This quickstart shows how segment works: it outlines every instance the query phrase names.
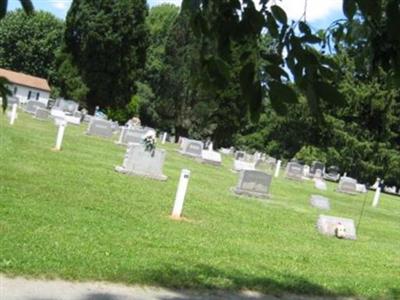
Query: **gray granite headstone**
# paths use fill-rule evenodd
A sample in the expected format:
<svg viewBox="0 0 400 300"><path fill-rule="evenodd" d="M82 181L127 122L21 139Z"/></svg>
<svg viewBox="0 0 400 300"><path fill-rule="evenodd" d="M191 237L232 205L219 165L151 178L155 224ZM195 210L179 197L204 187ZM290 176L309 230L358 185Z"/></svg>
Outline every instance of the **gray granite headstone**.
<svg viewBox="0 0 400 300"><path fill-rule="evenodd" d="M356 194L357 192L357 180L349 177L342 177L339 182L337 191L344 193L352 194Z"/></svg>
<svg viewBox="0 0 400 300"><path fill-rule="evenodd" d="M41 108L37 108L34 115L34 118L41 120L47 120L49 118L50 112L46 109Z"/></svg>
<svg viewBox="0 0 400 300"><path fill-rule="evenodd" d="M343 228L342 233L344 234L343 238L346 239L356 240L356 230L354 222L352 219L344 218L337 217L333 216L320 215L317 222L317 228L320 233L325 235L332 236L336 236L339 228Z"/></svg>
<svg viewBox="0 0 400 300"><path fill-rule="evenodd" d="M181 154L188 155L188 156L197 157L201 158L204 145L203 142L192 140L188 140L190 141L185 141L185 147L181 152Z"/></svg>
<svg viewBox="0 0 400 300"><path fill-rule="evenodd" d="M322 210L330 210L330 203L328 198L318 195L311 195L310 202L312 206Z"/></svg>
<svg viewBox="0 0 400 300"><path fill-rule="evenodd" d="M91 118L91 119L90 123L88 127L87 134L90 135L104 137L109 138L113 136L112 128L111 126L111 122L106 120L95 118Z"/></svg>
<svg viewBox="0 0 400 300"><path fill-rule="evenodd" d="M38 101L32 100L27 102L25 110L26 112L31 114L35 114L37 108L41 108L45 109L46 107L47 106L43 103Z"/></svg>
<svg viewBox="0 0 400 300"><path fill-rule="evenodd" d="M239 195L244 195L256 197L261 198L269 198L269 192L272 179L272 176L261 171L253 170L242 170L239 174L239 178L238 183L236 188L234 188L234 192Z"/></svg>
<svg viewBox="0 0 400 300"><path fill-rule="evenodd" d="M65 112L68 114L74 115L78 110L79 106L80 105L76 102L72 100L67 100L60 98L58 99L57 99L53 107L54 108Z"/></svg>
<svg viewBox="0 0 400 300"><path fill-rule="evenodd" d="M134 175L143 176L159 180L166 180L167 176L163 175L163 167L166 153L165 150L160 149L156 149L153 153L146 151L143 145L134 144L130 144L127 149L127 150L122 166L118 166L114 169L118 172L130 175Z"/></svg>
<svg viewBox="0 0 400 300"><path fill-rule="evenodd" d="M90 123L91 119L95 117L94 116L87 114L85 114L83 118L83 122Z"/></svg>
<svg viewBox="0 0 400 300"><path fill-rule="evenodd" d="M300 164L296 162L290 162L289 164L288 162L287 168L286 177L290 179L298 180L302 180L303 176L303 165Z"/></svg>
<svg viewBox="0 0 400 300"><path fill-rule="evenodd" d="M139 144L143 144L143 138L146 133L146 130L139 128L129 128L131 129L126 129L121 133L122 135L121 144L125 144L126 145L130 143Z"/></svg>

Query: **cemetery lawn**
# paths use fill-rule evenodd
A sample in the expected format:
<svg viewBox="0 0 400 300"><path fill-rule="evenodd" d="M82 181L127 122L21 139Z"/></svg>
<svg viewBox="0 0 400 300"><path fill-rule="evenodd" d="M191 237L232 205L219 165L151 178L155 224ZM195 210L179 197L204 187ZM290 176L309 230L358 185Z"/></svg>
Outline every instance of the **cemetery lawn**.
<svg viewBox="0 0 400 300"><path fill-rule="evenodd" d="M125 149L110 140L85 136L86 125L67 127L61 152L50 151L54 144L57 130L52 121L39 121L20 111L14 126L10 126L4 114L0 115L0 272L9 276L21 275L36 278L58 278L83 281L94 280L190 289L254 290L277 295L288 293L303 295L338 296L342 295L376 299L400 299L400 197L383 195L379 208L373 209L371 205L373 194L350 196L333 192L337 185L329 183L327 192L318 192L311 181L300 183L281 178L273 179L271 190L272 198L266 201L235 197L229 189L236 185L237 175L230 171L233 159L224 155L222 167L204 165L178 154L176 145L157 145L168 150L164 171L169 179L165 182L123 175L114 171L114 167L122 163ZM341 240L320 235L315 228L317 217L321 212L309 205L310 194L322 194L331 200L331 211L322 214L352 218L358 223L361 208L366 199L365 211L358 230L356 241ZM188 168L192 171L184 211L185 221L173 221L169 217L181 168Z"/></svg>

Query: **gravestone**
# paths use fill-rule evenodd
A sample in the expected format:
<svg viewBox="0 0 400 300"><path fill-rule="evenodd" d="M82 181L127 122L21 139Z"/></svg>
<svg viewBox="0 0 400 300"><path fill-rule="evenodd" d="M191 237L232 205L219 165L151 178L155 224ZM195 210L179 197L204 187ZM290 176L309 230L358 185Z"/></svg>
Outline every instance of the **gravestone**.
<svg viewBox="0 0 400 300"><path fill-rule="evenodd" d="M10 107L11 108L13 104L15 104L19 105L20 102L18 98L13 96L8 96L7 99L7 107Z"/></svg>
<svg viewBox="0 0 400 300"><path fill-rule="evenodd" d="M336 166L330 166L327 171L323 174L324 179L335 182L339 180L340 178L339 168Z"/></svg>
<svg viewBox="0 0 400 300"><path fill-rule="evenodd" d="M303 166L300 164L296 162L290 162L289 164L288 162L287 168L286 177L290 179L297 180L302 180L303 174Z"/></svg>
<svg viewBox="0 0 400 300"><path fill-rule="evenodd" d="M41 120L48 120L50 113L47 109L39 108L37 108L34 115L34 118Z"/></svg>
<svg viewBox="0 0 400 300"><path fill-rule="evenodd" d="M220 147L219 152L225 155L230 155L231 153L231 149L225 148L221 148Z"/></svg>
<svg viewBox="0 0 400 300"><path fill-rule="evenodd" d="M358 184L357 182L356 187L356 191L360 193L367 193L367 190L366 185L362 184Z"/></svg>
<svg viewBox="0 0 400 300"><path fill-rule="evenodd" d="M309 177L310 173L310 166L308 165L304 165L303 168L303 176L308 177Z"/></svg>
<svg viewBox="0 0 400 300"><path fill-rule="evenodd" d="M274 170L275 168L275 164L270 163L268 160L262 160L260 159L259 161L258 159L254 165L255 169L258 170L266 172L270 172Z"/></svg>
<svg viewBox="0 0 400 300"><path fill-rule="evenodd" d="M342 177L339 182L337 191L350 194L355 194L357 191L357 180L354 179L349 177Z"/></svg>
<svg viewBox="0 0 400 300"><path fill-rule="evenodd" d="M38 101L32 100L30 101L28 101L26 105L25 112L32 114L35 114L37 108L40 108L45 109L46 107L47 106L43 103Z"/></svg>
<svg viewBox="0 0 400 300"><path fill-rule="evenodd" d="M319 189L320 190L325 191L327 190L327 186L325 182L323 180L317 179L315 181L315 188Z"/></svg>
<svg viewBox="0 0 400 300"><path fill-rule="evenodd" d="M98 136L102 137L111 138L113 135L111 124L112 123L106 120L95 118L91 118L90 124L89 124L87 132L88 135Z"/></svg>
<svg viewBox="0 0 400 300"><path fill-rule="evenodd" d="M319 174L319 178L321 178L323 175L325 169L325 165L321 162L317 161L314 161L311 166L310 169L310 176L314 176L316 175L318 176ZM317 174L317 171L319 171L319 173Z"/></svg>
<svg viewBox="0 0 400 300"><path fill-rule="evenodd" d="M320 233L325 235L332 236L337 236L339 230L340 230L340 234L342 238L347 239L356 240L356 230L354 222L352 219L343 218L332 216L320 215L317 222L317 228Z"/></svg>
<svg viewBox="0 0 400 300"><path fill-rule="evenodd" d="M246 156L246 153L242 151L236 151L235 154L235 160L241 160L241 161L245 160Z"/></svg>
<svg viewBox="0 0 400 300"><path fill-rule="evenodd" d="M233 170L235 171L250 170L255 170L255 163L253 162L249 162L241 160L234 160Z"/></svg>
<svg viewBox="0 0 400 300"><path fill-rule="evenodd" d="M83 122L88 123L90 123L91 119L95 117L91 116L93 115L85 114L83 118Z"/></svg>
<svg viewBox="0 0 400 300"><path fill-rule="evenodd" d="M310 202L313 207L315 207L319 209L326 210L330 210L330 206L329 199L325 197L318 195L311 195Z"/></svg>
<svg viewBox="0 0 400 300"><path fill-rule="evenodd" d="M70 115L65 115L64 118L68 123L76 125L80 125L81 119L77 117Z"/></svg>
<svg viewBox="0 0 400 300"><path fill-rule="evenodd" d="M73 115L73 117L78 118L81 120L82 120L82 116L83 116L82 112L78 111L76 111Z"/></svg>
<svg viewBox="0 0 400 300"><path fill-rule="evenodd" d="M143 140L144 136L147 132L147 131L139 127L126 128L126 127L122 129L120 138L121 139L117 142L124 145L128 145L129 143L138 144L143 144L144 142Z"/></svg>
<svg viewBox="0 0 400 300"><path fill-rule="evenodd" d="M239 175L238 183L236 188L234 188L234 193L240 195L244 195L261 198L269 198L269 192L272 179L272 176L260 171L254 170L242 170Z"/></svg>
<svg viewBox="0 0 400 300"><path fill-rule="evenodd" d="M166 153L165 150L160 149L156 149L153 153L145 150L143 145L134 144L130 144L127 149L127 150L122 166L117 166L115 169L116 171L124 174L142 176L152 178L158 180L166 180L167 176L163 175L163 167Z"/></svg>
<svg viewBox="0 0 400 300"><path fill-rule="evenodd" d="M119 130L119 126L118 122L115 121L111 121L111 127L113 132L117 132Z"/></svg>
<svg viewBox="0 0 400 300"><path fill-rule="evenodd" d="M188 156L201 158L203 149L203 142L198 141L194 140L190 140L185 142L185 147L180 153Z"/></svg>
<svg viewBox="0 0 400 300"><path fill-rule="evenodd" d="M73 115L72 116L78 111L79 105L78 103L72 100L67 100L60 98L58 98L55 103L53 107L53 109L62 111L69 115Z"/></svg>
<svg viewBox="0 0 400 300"><path fill-rule="evenodd" d="M203 150L202 153L202 162L204 163L220 166L222 162L221 154L215 151L209 150Z"/></svg>

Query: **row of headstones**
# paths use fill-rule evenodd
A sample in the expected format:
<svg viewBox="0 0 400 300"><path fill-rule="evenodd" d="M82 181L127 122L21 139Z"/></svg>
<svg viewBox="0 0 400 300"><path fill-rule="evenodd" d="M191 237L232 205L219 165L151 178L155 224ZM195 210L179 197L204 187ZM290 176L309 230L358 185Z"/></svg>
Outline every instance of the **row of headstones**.
<svg viewBox="0 0 400 300"><path fill-rule="evenodd" d="M143 145L143 136L150 128L122 128L118 144L128 145L127 150L122 166L117 166L116 171L126 174L145 176L161 180L166 180L167 178L163 173L163 167L165 159L165 150L157 150L153 152L146 151ZM256 170L249 170L243 169L240 173L237 186L232 190L238 195L244 195L261 198L268 198L272 179L272 176L264 172ZM345 238L355 238L354 222L349 219L321 215L318 220L317 225L319 232L330 235L334 235ZM100 119L92 118L88 128L87 134L105 137L112 137L113 133L113 126L112 122ZM184 139L181 144L181 150L183 154L191 156L205 158L203 152L207 153L211 152L220 153L210 150L204 151L202 142L199 141ZM313 196L311 200L311 204L321 209L329 209L329 200L320 196ZM179 196L179 187L178 190L173 212L180 206L180 210L182 210L183 201L182 196ZM288 169L289 178L298 178L292 174L297 172L298 166L289 164ZM64 122L60 128L65 129L65 119ZM58 144L60 133L59 131L56 144ZM211 158L211 163L215 164L215 159ZM257 161L263 160L258 157Z"/></svg>
<svg viewBox="0 0 400 300"><path fill-rule="evenodd" d="M241 170L240 173L237 185L233 190L234 194L260 198L270 198L270 188L272 180L272 176L264 172L256 170ZM334 236L346 239L356 239L356 232L353 219L351 219L324 215L320 214L318 218L316 226L319 232L325 235ZM330 206L329 199L325 197L317 195L311 195L310 202L311 206L315 207L321 210L330 210Z"/></svg>

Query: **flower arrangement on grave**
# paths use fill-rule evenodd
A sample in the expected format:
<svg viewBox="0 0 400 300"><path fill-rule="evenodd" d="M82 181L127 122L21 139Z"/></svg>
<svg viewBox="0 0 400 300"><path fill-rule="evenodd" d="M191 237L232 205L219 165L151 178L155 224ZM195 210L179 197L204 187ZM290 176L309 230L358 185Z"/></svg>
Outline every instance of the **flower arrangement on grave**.
<svg viewBox="0 0 400 300"><path fill-rule="evenodd" d="M346 229L344 225L339 222L336 227L335 230L335 236L340 239L345 237L346 233Z"/></svg>
<svg viewBox="0 0 400 300"><path fill-rule="evenodd" d="M143 138L145 149L145 151L147 151L151 153L151 156L153 156L155 155L156 143L156 138L153 132L149 131L150 132L147 132Z"/></svg>

